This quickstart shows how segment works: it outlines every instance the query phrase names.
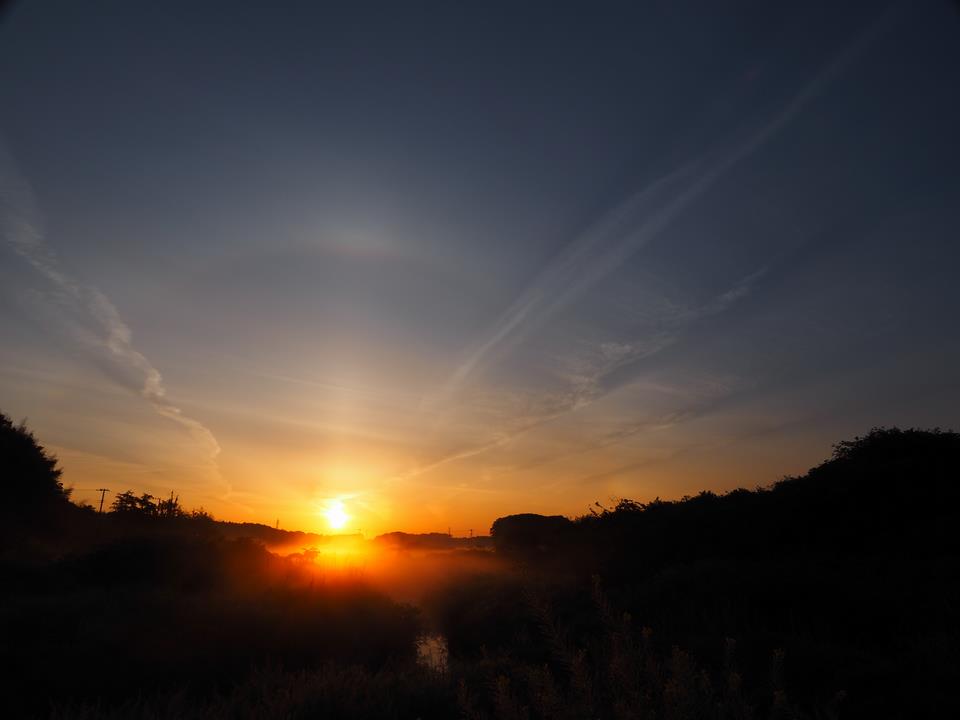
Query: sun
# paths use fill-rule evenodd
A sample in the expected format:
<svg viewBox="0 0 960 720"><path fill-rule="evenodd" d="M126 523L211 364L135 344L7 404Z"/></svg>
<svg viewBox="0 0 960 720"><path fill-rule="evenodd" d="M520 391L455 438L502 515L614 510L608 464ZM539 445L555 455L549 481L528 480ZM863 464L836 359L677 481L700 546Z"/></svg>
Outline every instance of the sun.
<svg viewBox="0 0 960 720"><path fill-rule="evenodd" d="M343 502L339 500L333 500L327 507L323 513L330 528L334 530L341 530L346 524L350 518L346 511Z"/></svg>

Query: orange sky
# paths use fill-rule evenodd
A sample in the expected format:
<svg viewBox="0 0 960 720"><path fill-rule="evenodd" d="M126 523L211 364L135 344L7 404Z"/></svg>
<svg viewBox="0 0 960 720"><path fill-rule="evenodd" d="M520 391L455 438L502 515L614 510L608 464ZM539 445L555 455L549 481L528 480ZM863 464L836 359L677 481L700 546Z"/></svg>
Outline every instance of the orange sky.
<svg viewBox="0 0 960 720"><path fill-rule="evenodd" d="M355 4L304 4L301 14L254 10L229 17L201 2L180 13L86 3L59 22L46 4L23 2L4 14L0 41L0 411L28 423L59 458L78 499L95 502L97 487L169 495L221 517L324 532L328 504L342 501L349 530L486 532L497 516L524 511L577 515L619 496L642 501L767 483L825 460L833 443L881 425L949 427L960 404L957 269L960 219L956 12L950 3L904 3L900 9L834 2L828 15L799 3L787 12L734 15L720 3L705 4L693 26L683 3L628 3L600 14L531 8L439 6L421 15L396 3L376 14Z"/></svg>
<svg viewBox="0 0 960 720"><path fill-rule="evenodd" d="M768 433L768 420L746 415L736 420L739 442L730 444L732 417L720 415L647 429L640 440L598 446L591 434L602 430L616 408L617 394L503 439L426 455L431 448L379 436L371 427L315 421L322 412L323 394L310 399L295 386L286 406L302 408L303 416L269 416L262 405L247 410L214 404L207 410L191 409L194 416L203 416L220 449L214 457L202 440L154 412L135 395L104 385L44 380L43 387L31 385L25 372L19 382L25 399L41 397L30 417L31 425L60 457L66 483L79 489L74 497L96 503L94 488L131 489L163 495L175 490L186 507L202 506L223 519L281 524L282 528L331 532L323 514L333 500L341 500L349 519L343 531L361 531L368 536L397 529L414 532L486 533L496 517L515 512L582 514L596 501L607 502L614 497L673 497L707 488L722 489L771 481L788 472L799 472L828 453L830 448L811 429ZM432 426L429 417L420 417L415 429L428 435Z"/></svg>

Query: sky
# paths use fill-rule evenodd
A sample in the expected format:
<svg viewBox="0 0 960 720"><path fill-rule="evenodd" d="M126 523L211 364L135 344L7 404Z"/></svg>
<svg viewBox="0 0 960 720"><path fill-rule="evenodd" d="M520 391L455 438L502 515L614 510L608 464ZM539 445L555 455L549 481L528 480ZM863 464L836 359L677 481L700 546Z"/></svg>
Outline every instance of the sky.
<svg viewBox="0 0 960 720"><path fill-rule="evenodd" d="M951 1L849 2L402 3L37 2L14 3L0 18L0 409L27 424L59 458L75 499L97 503L99 487L167 495L225 518L324 532L324 511L343 507L349 531L486 533L495 518L518 511L579 515L623 496L643 501L767 484L822 462L834 443L881 425L958 428L960 208L960 12Z"/></svg>

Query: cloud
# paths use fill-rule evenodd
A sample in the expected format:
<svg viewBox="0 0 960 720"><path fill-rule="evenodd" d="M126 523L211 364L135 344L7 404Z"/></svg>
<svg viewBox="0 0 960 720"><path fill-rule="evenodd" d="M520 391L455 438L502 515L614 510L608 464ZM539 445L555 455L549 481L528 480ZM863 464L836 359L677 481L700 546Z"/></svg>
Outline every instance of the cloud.
<svg viewBox="0 0 960 720"><path fill-rule="evenodd" d="M515 435L499 434L492 440L477 446L467 448L441 457L424 464L419 465L397 474L390 478L391 481L403 481L412 479L443 466L452 463L482 454L494 448L504 446L512 440Z"/></svg>
<svg viewBox="0 0 960 720"><path fill-rule="evenodd" d="M520 341L527 333L547 320L616 267L646 239L637 237L638 227L644 229L640 217L648 218L646 227L648 236L659 223L655 207L666 196L673 194L681 183L694 175L696 162L661 177L635 192L630 198L598 221L560 253L510 307L484 338L479 341L453 373L441 394L441 398L451 398L475 374L512 344Z"/></svg>
<svg viewBox="0 0 960 720"><path fill-rule="evenodd" d="M620 370L651 357L676 344L682 337L687 328L700 320L723 313L751 292L756 282L766 274L767 268L763 267L739 280L735 285L706 303L698 306L666 304L652 324L658 329L646 337L601 343L590 356L577 358L567 362L572 365L565 378L569 385L568 409L577 409L591 403L606 394L612 389L603 382Z"/></svg>
<svg viewBox="0 0 960 720"><path fill-rule="evenodd" d="M761 149L775 137L865 51L875 38L889 26L892 14L888 12L872 23L783 106L780 111L740 140L721 150L706 154L662 175L638 190L602 217L567 246L533 282L469 352L465 360L455 369L440 395L442 399L450 399L476 374L558 311L572 302L624 263L628 258L654 239L721 180L731 169ZM736 300L736 288L732 297L717 299L720 305Z"/></svg>
<svg viewBox="0 0 960 720"><path fill-rule="evenodd" d="M889 27L892 14L886 13L868 27L769 118L723 148L695 158L649 182L603 216L563 249L473 346L429 404L436 413L435 429L450 420L449 412L456 397L461 411L467 411L473 393L460 397L475 378L525 340L532 333L624 264L631 256L654 239L722 180L731 170L767 145L859 58L880 33ZM769 268L762 266L704 304L692 306L665 305L649 325L653 330L645 337L611 339L571 358L565 353L556 359L563 366L557 374L563 388L535 399L533 412L517 412L510 402L499 427L488 442L478 442L462 450L455 450L400 475L405 479L499 448L533 429L593 403L622 384L618 378L630 375L631 366L659 353L675 344L693 323L724 312L747 296ZM660 420L628 423L620 431L602 440L600 446L621 442L644 430L690 420L717 400L711 396L704 407L699 403L670 412Z"/></svg>
<svg viewBox="0 0 960 720"><path fill-rule="evenodd" d="M525 394L522 398L510 393L496 394L481 405L500 409L500 424L497 431L488 440L448 452L439 457L395 475L391 480L409 480L449 464L484 454L492 450L505 447L518 438L563 416L586 407L612 391L605 381L623 368L653 356L678 342L686 328L698 320L721 313L749 294L756 281L766 273L766 268L761 268L743 278L729 289L700 306L668 304L653 323L664 329L646 338L623 341L603 342L576 357L560 359L565 366L557 375L563 389L552 392ZM596 442L535 463L542 464L558 458L584 453L621 442L644 430L659 429L696 417L696 409L689 408L669 413L659 419L627 423L622 429ZM712 391L706 394L712 396L717 393ZM516 469L529 466L520 464Z"/></svg>
<svg viewBox="0 0 960 720"><path fill-rule="evenodd" d="M112 378L121 385L135 392L145 399L159 415L183 427L203 450L215 470L220 447L212 432L199 421L186 415L168 399L161 374L144 355L135 348L132 341L132 332L108 297L95 287L81 282L62 269L55 254L45 241L33 193L26 181L14 169L13 161L0 148L0 228L7 244L49 282L53 290L52 295L75 336L87 346L94 349L101 360L106 360Z"/></svg>

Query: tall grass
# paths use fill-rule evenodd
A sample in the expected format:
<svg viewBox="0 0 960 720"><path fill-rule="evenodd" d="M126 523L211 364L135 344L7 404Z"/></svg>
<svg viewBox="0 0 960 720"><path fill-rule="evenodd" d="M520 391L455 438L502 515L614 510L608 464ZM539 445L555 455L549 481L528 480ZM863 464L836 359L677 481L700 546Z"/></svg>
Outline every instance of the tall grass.
<svg viewBox="0 0 960 720"><path fill-rule="evenodd" d="M460 680L458 696L463 717L472 720L576 720L584 718L691 720L745 720L749 719L796 720L807 716L788 699L783 679L784 652L777 650L772 653L769 678L753 684L749 694L736 663L734 640L726 639L723 666L713 673L698 663L690 654L674 645L665 653L658 650L649 627L637 627L631 615L614 611L594 578L593 606L598 631L584 643L573 640L575 634L552 613L548 598L528 589L529 606L550 653L546 662L530 662L516 659L508 652L485 654L464 670L473 680ZM841 693L830 704L818 709L818 717L836 718Z"/></svg>
<svg viewBox="0 0 960 720"><path fill-rule="evenodd" d="M150 694L138 695L113 704L74 702L55 704L49 715L53 720L131 719L136 720L211 719L256 720L271 718L347 718L378 720L461 718L465 720L582 720L586 718L688 720L798 720L807 717L789 701L783 681L783 651L772 653L769 677L755 683L749 694L736 662L734 641L726 639L722 669L710 673L686 652L675 646L665 653L659 652L648 627L637 627L630 615L613 610L596 580L593 599L594 615L601 629L587 648L577 644L549 607L548 598L529 590L526 605L536 619L540 638L550 649L550 657L543 663L520 660L506 652L486 653L474 658L454 658L443 664L406 659L374 670L358 665L326 662L314 668L294 671L271 664L214 693L189 684ZM820 709L818 717L837 718L838 696L833 703Z"/></svg>

